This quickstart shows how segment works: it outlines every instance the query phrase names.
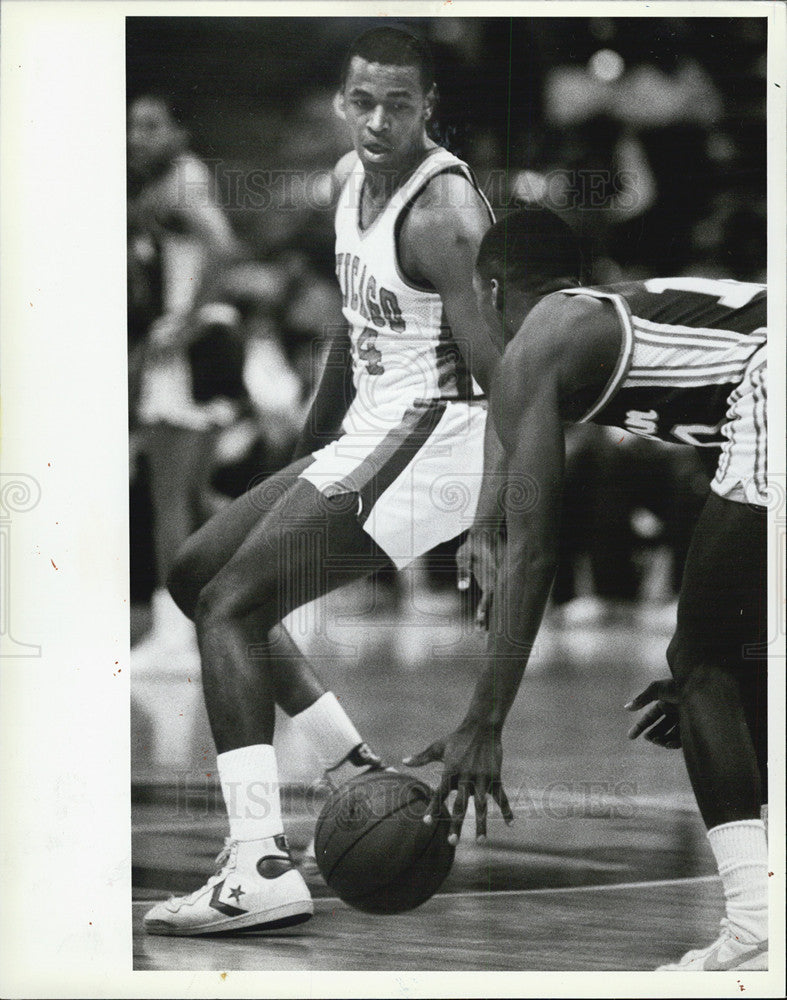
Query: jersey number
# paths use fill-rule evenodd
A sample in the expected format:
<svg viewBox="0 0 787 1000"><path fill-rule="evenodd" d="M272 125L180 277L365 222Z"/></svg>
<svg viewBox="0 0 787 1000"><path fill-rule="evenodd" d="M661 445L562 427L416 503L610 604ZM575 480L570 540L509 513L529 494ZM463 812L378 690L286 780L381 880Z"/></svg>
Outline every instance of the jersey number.
<svg viewBox="0 0 787 1000"><path fill-rule="evenodd" d="M367 370L370 375L382 375L386 369L379 363L382 358L381 352L374 347L374 343L378 335L378 331L369 327L363 329L358 341L358 353L360 358L365 361Z"/></svg>
<svg viewBox="0 0 787 1000"><path fill-rule="evenodd" d="M648 279L643 283L649 292L657 294L670 290L700 293L717 299L719 305L732 309L741 308L747 304L759 293L765 290L765 286L760 284L740 282L730 279L716 279L689 276L685 277Z"/></svg>

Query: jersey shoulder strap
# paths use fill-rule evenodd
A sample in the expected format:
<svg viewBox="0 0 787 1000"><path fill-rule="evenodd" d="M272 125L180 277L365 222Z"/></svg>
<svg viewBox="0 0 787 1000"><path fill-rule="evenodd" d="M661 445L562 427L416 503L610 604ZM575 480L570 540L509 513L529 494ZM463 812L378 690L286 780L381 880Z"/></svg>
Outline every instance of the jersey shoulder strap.
<svg viewBox="0 0 787 1000"><path fill-rule="evenodd" d="M611 302L615 309L622 331L622 341L617 361L605 386L594 405L577 421L583 423L591 421L609 402L625 379L631 364L634 342L634 334L630 311L624 297L618 294L597 289L580 287L580 288L565 289L562 294L587 296L598 300Z"/></svg>
<svg viewBox="0 0 787 1000"><path fill-rule="evenodd" d="M400 254L400 240L401 230L417 201L431 181L437 176L445 174L455 174L464 178L481 198L489 214L490 224L495 223L495 215L490 203L477 181L470 167L464 162L444 148L440 147L422 162L400 192L400 203L394 224L394 238L397 269L403 281L414 290L433 293L435 289L430 283L417 281L407 275L402 265Z"/></svg>

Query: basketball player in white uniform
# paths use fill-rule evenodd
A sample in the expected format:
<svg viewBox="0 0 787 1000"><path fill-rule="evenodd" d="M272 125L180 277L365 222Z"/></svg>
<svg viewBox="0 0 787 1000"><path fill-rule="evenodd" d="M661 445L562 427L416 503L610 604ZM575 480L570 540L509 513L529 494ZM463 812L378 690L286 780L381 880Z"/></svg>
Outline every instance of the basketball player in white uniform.
<svg viewBox="0 0 787 1000"><path fill-rule="evenodd" d="M712 476L711 491L696 525L683 574L676 632L666 653L677 691L677 714L657 723L657 742L683 747L688 773L717 863L727 905L719 937L708 947L690 952L665 970L705 971L762 970L768 967L768 851L761 809L767 798L767 471L766 289L760 284L692 277L658 278L589 288L580 286L581 261L575 238L564 222L544 208L533 207L510 215L487 231L479 253L475 285L481 311L502 342L509 340L489 403L506 452L511 500L506 509L507 543L497 580L487 662L459 729L406 762L413 766L444 759L444 772L432 809L456 788L452 838L457 839L471 794L475 799L478 836L486 833L486 795L491 794L509 820L512 814L501 783L501 729L518 689L539 628L556 565L564 463L564 424L591 421L699 449Z"/></svg>
<svg viewBox="0 0 787 1000"><path fill-rule="evenodd" d="M251 928L275 928L309 919L314 908L306 885L290 858L283 832L272 739L276 701L301 726L324 765L380 766L332 694L327 692L278 623L293 609L390 563L402 567L432 547L459 534L472 518L481 481L485 412L472 376L485 389L498 353L480 318L472 288L473 261L492 214L466 166L426 136L434 98L432 60L423 43L402 31L380 27L359 37L348 52L337 104L347 122L355 149L337 167L336 265L349 331L337 331L306 433L323 444L247 494L197 532L182 551L170 580L171 595L197 625L206 703L218 754L218 769L230 820L230 833L215 875L192 895L156 905L145 918L149 933L188 935ZM338 436L327 417L343 410ZM454 503L457 487L467 496L463 510Z"/></svg>

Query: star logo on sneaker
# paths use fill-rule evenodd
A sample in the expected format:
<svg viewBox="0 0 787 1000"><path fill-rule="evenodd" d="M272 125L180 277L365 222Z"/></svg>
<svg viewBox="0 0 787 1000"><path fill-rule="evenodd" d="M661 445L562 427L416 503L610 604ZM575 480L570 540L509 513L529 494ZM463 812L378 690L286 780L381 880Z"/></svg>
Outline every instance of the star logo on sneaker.
<svg viewBox="0 0 787 1000"><path fill-rule="evenodd" d="M247 894L242 889L240 885L233 889L229 893L229 898L233 899L237 902L241 901L239 896Z"/></svg>
<svg viewBox="0 0 787 1000"><path fill-rule="evenodd" d="M221 901L220 897L225 884L226 880L223 880L214 886L209 905L210 907L227 916L237 916L249 912L245 909ZM234 893L230 893L231 898ZM241 890L239 885L238 890Z"/></svg>

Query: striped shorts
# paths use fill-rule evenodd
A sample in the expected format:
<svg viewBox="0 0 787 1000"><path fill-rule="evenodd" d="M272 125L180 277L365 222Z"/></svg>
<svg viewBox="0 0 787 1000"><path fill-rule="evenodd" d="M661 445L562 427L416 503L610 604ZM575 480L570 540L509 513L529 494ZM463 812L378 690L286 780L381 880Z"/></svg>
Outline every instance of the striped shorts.
<svg viewBox="0 0 787 1000"><path fill-rule="evenodd" d="M767 506L767 368L766 347L764 346L754 354L739 385L729 396L725 423L720 430L725 439L711 488L720 496L735 501L763 506Z"/></svg>
<svg viewBox="0 0 787 1000"><path fill-rule="evenodd" d="M364 529L400 570L436 545L454 538L473 523L482 477L486 406L478 402L436 400L411 403L409 407L388 415L381 413L367 414L349 411L340 438L313 454L312 461L300 475L327 496L358 493L358 520Z"/></svg>

